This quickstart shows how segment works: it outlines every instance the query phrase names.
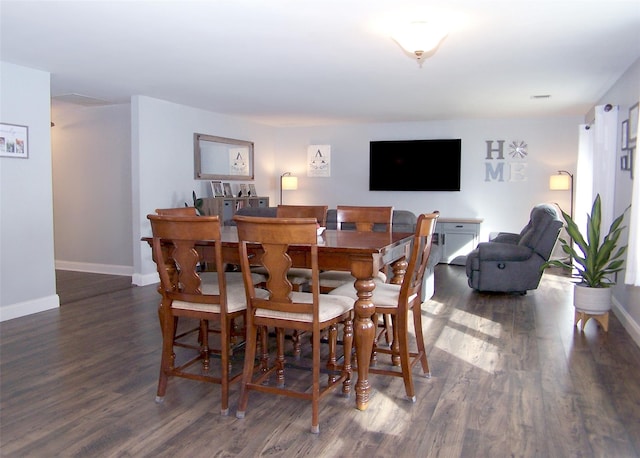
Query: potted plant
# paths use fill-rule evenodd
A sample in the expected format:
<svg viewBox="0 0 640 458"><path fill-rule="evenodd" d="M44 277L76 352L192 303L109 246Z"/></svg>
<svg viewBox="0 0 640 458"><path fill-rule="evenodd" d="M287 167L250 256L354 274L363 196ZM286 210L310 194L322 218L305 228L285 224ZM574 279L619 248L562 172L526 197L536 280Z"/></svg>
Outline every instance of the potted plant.
<svg viewBox="0 0 640 458"><path fill-rule="evenodd" d="M587 215L587 232L586 237L582 234L570 215L562 211L562 215L566 223L566 230L570 237L570 241L560 238L562 250L569 255L569 262L558 260L549 261L543 265L543 269L551 266L572 269L572 276L580 280L574 286L574 307L578 311L593 315L603 314L609 311L611 307L611 291L609 287L615 283L609 277L615 273L622 270L624 261L622 257L628 246L616 247L623 228L621 225L625 214L629 207L613 221L606 236L601 240L601 199L599 193L593 202L591 213ZM576 244L580 252L574 249L571 240Z"/></svg>
<svg viewBox="0 0 640 458"><path fill-rule="evenodd" d="M201 216L205 214L203 208L204 202L202 198L197 198L195 191L192 191L193 207L195 207L197 214ZM185 207L189 207L189 206L185 201Z"/></svg>

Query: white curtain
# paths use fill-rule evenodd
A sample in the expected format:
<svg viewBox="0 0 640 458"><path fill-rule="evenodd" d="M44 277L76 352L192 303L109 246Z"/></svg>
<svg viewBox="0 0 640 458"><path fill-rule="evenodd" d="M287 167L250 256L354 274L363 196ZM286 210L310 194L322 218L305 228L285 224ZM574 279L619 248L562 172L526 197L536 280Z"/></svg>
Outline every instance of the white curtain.
<svg viewBox="0 0 640 458"><path fill-rule="evenodd" d="M618 120L619 106L603 105L595 107L595 130L593 187L592 202L596 195L600 193L602 204L601 239L603 239L614 219L615 201L615 184L616 168L618 164L617 154L619 129Z"/></svg>
<svg viewBox="0 0 640 458"><path fill-rule="evenodd" d="M595 195L600 194L602 206L601 236L605 236L613 220L614 210L615 182L615 174L617 163L618 107L609 105L595 106L595 121L592 127L580 126L579 148L576 174L575 207L576 222L583 234L586 230L586 216L590 211Z"/></svg>
<svg viewBox="0 0 640 458"><path fill-rule="evenodd" d="M586 227L587 215L590 211L592 203L593 187L593 169L594 129L589 125L583 124L579 126L579 147L577 163L577 168L575 176L574 205L574 219L581 233L586 233Z"/></svg>
<svg viewBox="0 0 640 458"><path fill-rule="evenodd" d="M625 283L631 285L640 286L640 169L637 145L634 151L633 165L633 177L632 194L630 214L629 224L627 226L629 229L629 238L626 264ZM638 133L640 133L640 123L639 123ZM637 140L640 137L636 136Z"/></svg>

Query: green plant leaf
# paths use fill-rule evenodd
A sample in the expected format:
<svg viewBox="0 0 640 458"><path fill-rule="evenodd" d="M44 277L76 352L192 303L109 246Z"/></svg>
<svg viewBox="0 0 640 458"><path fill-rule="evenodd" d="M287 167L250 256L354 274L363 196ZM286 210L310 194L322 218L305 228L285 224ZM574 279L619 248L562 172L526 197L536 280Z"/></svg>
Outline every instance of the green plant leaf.
<svg viewBox="0 0 640 458"><path fill-rule="evenodd" d="M570 215L562 211L562 215L566 223L565 227L571 239L570 241L559 238L562 250L571 257L574 265L570 266L559 261L552 261L545 263L543 267L562 266L573 267L576 271L573 276L580 279L582 283L592 287L604 287L613 283L608 276L623 269L624 259L620 259L626 251L627 246L618 247L617 245L622 232L625 227L621 226L626 212L630 207L626 208L612 223L607 234L600 242L602 213L599 193L594 200L591 211L587 216L587 225L586 234L582 234ZM573 243L578 248L574 248Z"/></svg>

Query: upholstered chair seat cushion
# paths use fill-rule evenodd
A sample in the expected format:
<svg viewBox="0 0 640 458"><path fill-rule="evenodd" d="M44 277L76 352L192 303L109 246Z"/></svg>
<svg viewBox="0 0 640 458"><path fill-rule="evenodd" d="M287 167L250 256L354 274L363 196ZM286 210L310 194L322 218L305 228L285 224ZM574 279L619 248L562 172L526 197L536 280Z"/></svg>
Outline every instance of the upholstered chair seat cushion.
<svg viewBox="0 0 640 458"><path fill-rule="evenodd" d="M354 299L349 297L321 294L319 297L319 321L324 322L339 316L353 309L354 305ZM256 316L272 318L287 319L306 322L312 322L313 318L312 314L289 313L275 310L263 309L256 310ZM292 291L291 298L293 302L313 304L313 293L301 292ZM256 290L256 295L268 295L268 292L263 290Z"/></svg>

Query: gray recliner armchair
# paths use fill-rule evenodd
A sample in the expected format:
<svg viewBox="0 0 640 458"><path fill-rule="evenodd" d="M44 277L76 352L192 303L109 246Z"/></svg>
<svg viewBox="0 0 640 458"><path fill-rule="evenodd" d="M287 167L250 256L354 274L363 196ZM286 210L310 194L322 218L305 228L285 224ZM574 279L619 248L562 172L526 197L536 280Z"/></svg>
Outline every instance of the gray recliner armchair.
<svg viewBox="0 0 640 458"><path fill-rule="evenodd" d="M466 271L469 287L479 291L510 292L517 292L525 294L527 290L532 290L537 288L542 275L541 267L550 257L563 225L555 206L548 204L539 204L532 209L529 222L519 234L509 233L499 233L492 241L479 243L476 249L468 255L466 263Z"/></svg>

